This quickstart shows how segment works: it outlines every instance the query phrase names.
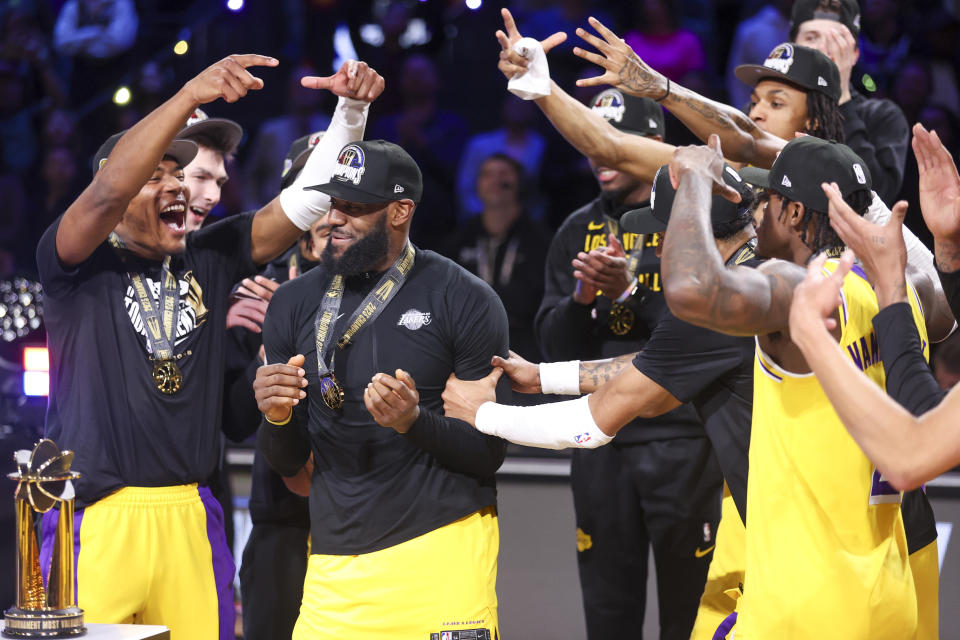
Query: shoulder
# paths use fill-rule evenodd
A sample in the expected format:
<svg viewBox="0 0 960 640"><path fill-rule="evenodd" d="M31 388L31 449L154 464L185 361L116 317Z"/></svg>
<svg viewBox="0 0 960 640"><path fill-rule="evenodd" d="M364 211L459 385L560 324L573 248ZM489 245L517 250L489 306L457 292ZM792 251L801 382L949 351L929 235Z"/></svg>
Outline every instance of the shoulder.
<svg viewBox="0 0 960 640"><path fill-rule="evenodd" d="M848 102L849 109L859 114L862 119L871 119L882 120L903 125L905 127L909 127L906 118L901 108L897 104L890 100L885 98L869 98L858 93ZM842 105L841 112L846 110L842 108L848 105Z"/></svg>
<svg viewBox="0 0 960 640"><path fill-rule="evenodd" d="M603 217L596 207L597 200L595 199L575 210L567 216L561 224L557 231L557 236L584 231L584 227L590 223L599 223L603 222Z"/></svg>
<svg viewBox="0 0 960 640"><path fill-rule="evenodd" d="M421 287L426 288L443 297L448 308L455 309L466 306L493 305L503 308L498 296L488 284L478 277L448 258L429 250L418 250L411 280Z"/></svg>
<svg viewBox="0 0 960 640"><path fill-rule="evenodd" d="M275 291L268 307L268 313L275 315L279 313L290 313L301 307L307 308L312 304L322 295L330 281L330 274L321 267L316 267L300 276L282 283Z"/></svg>

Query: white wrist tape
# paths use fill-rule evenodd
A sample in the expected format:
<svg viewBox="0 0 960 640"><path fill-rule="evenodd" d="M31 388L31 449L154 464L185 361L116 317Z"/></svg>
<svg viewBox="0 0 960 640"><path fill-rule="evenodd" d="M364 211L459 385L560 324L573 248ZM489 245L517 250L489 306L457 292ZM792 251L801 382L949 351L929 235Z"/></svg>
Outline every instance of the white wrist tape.
<svg viewBox="0 0 960 640"><path fill-rule="evenodd" d="M535 38L525 37L517 41L512 48L529 62L526 72L515 76L509 80L507 89L512 93L525 100L531 100L549 95L551 90L549 70L547 60L541 44Z"/></svg>
<svg viewBox="0 0 960 640"><path fill-rule="evenodd" d="M362 140L370 103L349 98L341 97L338 101L330 125L312 152L296 180L279 194L280 204L285 214L295 226L305 231L329 210L330 200L328 195L312 190L305 190L306 187L328 182L333 174L340 151L347 143Z"/></svg>
<svg viewBox="0 0 960 640"><path fill-rule="evenodd" d="M579 378L579 360L539 364L539 374L542 394L580 395Z"/></svg>
<svg viewBox="0 0 960 640"><path fill-rule="evenodd" d="M509 406L486 402L479 408L475 420L477 429L484 433L502 438L516 444L547 449L582 448L592 449L609 443L613 438L603 433L593 419L589 406L589 395L573 400L525 407Z"/></svg>
<svg viewBox="0 0 960 640"><path fill-rule="evenodd" d="M941 283L934 267L934 257L932 253L915 235L907 226L903 224L902 231L907 251L907 264L916 269L923 272L929 276L939 295L942 290ZM886 224L893 213L874 192L873 199L864 218L870 222L881 225Z"/></svg>

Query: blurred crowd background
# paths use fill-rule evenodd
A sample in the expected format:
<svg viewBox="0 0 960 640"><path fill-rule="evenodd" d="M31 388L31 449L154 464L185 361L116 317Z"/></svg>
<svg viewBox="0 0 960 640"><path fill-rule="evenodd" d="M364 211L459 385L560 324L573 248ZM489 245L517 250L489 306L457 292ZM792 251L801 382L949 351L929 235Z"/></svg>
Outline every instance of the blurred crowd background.
<svg viewBox="0 0 960 640"><path fill-rule="evenodd" d="M284 154L292 140L325 127L334 102L328 94L300 88L301 75L328 75L348 57L366 60L386 78L386 91L372 107L366 138L386 138L406 148L422 166L426 192L416 214L412 238L419 246L434 249L466 264L477 259L476 231L515 223L481 217L521 205L524 245L543 247L525 254L526 262L487 276L507 304L534 306L542 289L542 260L552 232L571 211L593 198L598 187L586 161L556 134L535 106L508 95L497 65L499 48L493 33L502 26L499 1L473 0L4 0L0 9L0 277L35 273L34 250L41 233L91 180L90 157L105 138L137 121L203 68L226 54L254 52L278 57L279 68L255 70L266 86L234 105L218 102L207 106L208 115L236 119L246 134L228 169L231 178L209 220L260 207L278 192ZM591 14L622 35L640 56L672 79L717 100L744 107L749 91L733 77L732 68L741 63L761 63L773 46L788 39L790 0L513 0L508 3L523 34L540 38L562 29L569 40L549 54L552 76L584 102L598 91L576 89L573 81L599 72L572 54L575 32ZM960 130L960 23L955 0L861 0L860 60L852 76L855 87L868 96L891 98L901 107L909 120L933 128L956 155ZM923 240L930 242L917 207L917 171L911 154L900 196L912 203L908 223ZM696 142L678 122L668 117L667 141L676 144Z"/></svg>

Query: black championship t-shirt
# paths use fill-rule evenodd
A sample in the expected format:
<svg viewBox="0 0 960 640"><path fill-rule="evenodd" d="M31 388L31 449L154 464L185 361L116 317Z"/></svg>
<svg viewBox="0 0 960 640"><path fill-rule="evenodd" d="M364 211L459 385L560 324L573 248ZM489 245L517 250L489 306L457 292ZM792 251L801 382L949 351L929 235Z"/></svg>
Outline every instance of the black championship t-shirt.
<svg viewBox="0 0 960 640"><path fill-rule="evenodd" d="M642 235L623 231L609 222L604 210L617 217L627 210L647 204L622 205L615 211L598 198L569 215L554 237L549 249L545 277L545 291L535 322L535 329L545 360L552 361L577 359L588 360L614 357L639 351L667 309L660 280L660 261L656 254L656 234ZM635 314L635 321L631 330L624 335L616 335L610 328L611 298L599 295L591 306L578 304L572 297L577 282L571 262L580 251L587 252L608 245L607 235L616 227L619 240L627 253L637 250L641 253L637 271L637 292L623 303ZM703 437L703 430L695 411L687 404L660 416L648 419L637 418L621 429L613 446L676 438Z"/></svg>
<svg viewBox="0 0 960 640"><path fill-rule="evenodd" d="M285 363L294 354L304 354L308 397L297 406L291 423L277 428L265 423L260 430L306 428L315 462L309 500L313 554L362 554L393 546L442 526L496 502L494 473L504 457L506 442L482 434L464 422L443 417L441 393L451 372L463 379L478 379L490 373L493 354L507 355L508 323L502 303L489 286L451 261L432 252L417 250L410 276L372 324L368 322L345 349L335 349L333 370L345 390L344 408L337 413L325 405L319 390L315 316L332 277L323 265L279 287L271 302L262 331L268 363ZM376 372L393 374L399 367L412 374L420 397L421 416L406 436L377 424L364 405L362 393ZM381 273L348 277L333 337L341 337L354 310L380 278ZM509 387L503 379L498 389L498 401L509 402Z"/></svg>
<svg viewBox="0 0 960 640"><path fill-rule="evenodd" d="M638 370L683 402L691 402L699 415L713 446L724 476L741 516L745 520L749 446L752 412L755 341L753 337L734 337L693 325L679 319L668 310L633 363ZM753 259L741 264L754 267L760 264L761 260Z"/></svg>
<svg viewBox="0 0 960 640"><path fill-rule="evenodd" d="M179 293L174 348L184 387L174 395L163 395L155 386L144 327L128 271L141 272L154 301L159 300L161 264L125 253L125 262L106 240L81 264L65 268L55 253L59 218L45 232L37 248L37 262L45 294L45 323L48 335L51 386L45 433L63 449L75 451L74 469L83 475L76 483L78 506L85 506L124 486L165 486L205 481L216 467L219 451L226 312L228 295L235 281L256 271L250 252L252 214L237 215L188 235L186 251L171 259L171 270L178 280Z"/></svg>

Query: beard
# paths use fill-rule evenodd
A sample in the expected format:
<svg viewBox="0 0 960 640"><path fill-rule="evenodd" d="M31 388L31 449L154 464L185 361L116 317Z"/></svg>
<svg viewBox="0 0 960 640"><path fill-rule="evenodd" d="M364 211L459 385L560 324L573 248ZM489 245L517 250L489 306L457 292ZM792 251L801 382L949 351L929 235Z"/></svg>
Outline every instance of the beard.
<svg viewBox="0 0 960 640"><path fill-rule="evenodd" d="M334 247L332 242L328 242L321 253L320 263L331 273L347 276L358 275L369 270L387 255L389 248L389 236L386 223L386 218L384 214L373 228L344 250L342 255L338 257L334 255Z"/></svg>

